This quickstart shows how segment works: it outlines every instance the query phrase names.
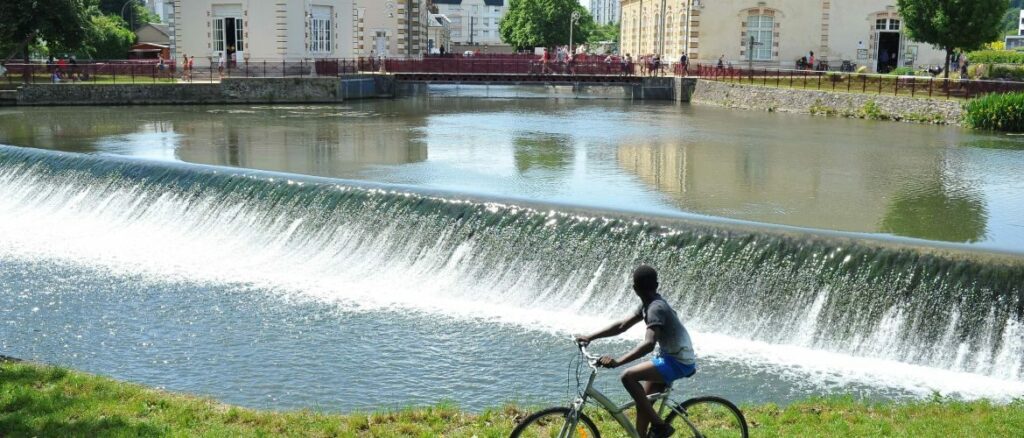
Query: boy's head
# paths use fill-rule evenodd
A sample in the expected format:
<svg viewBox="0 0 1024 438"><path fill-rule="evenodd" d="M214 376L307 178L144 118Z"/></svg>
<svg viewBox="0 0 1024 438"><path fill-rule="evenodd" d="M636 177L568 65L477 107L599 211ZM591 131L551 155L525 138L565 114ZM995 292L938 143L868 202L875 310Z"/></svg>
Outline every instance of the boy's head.
<svg viewBox="0 0 1024 438"><path fill-rule="evenodd" d="M657 270L647 265L642 265L633 270L633 290L640 296L653 293L657 292L658 284Z"/></svg>

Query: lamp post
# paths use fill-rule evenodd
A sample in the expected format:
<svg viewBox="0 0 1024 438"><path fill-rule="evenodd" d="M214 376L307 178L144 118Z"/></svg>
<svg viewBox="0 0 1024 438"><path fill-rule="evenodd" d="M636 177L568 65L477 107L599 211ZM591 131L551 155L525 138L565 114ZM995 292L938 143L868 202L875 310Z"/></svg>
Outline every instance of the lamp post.
<svg viewBox="0 0 1024 438"><path fill-rule="evenodd" d="M570 56L574 55L573 40L573 31L575 26L578 22L580 18L580 14L576 9L571 13L570 20L570 31L569 48Z"/></svg>
<svg viewBox="0 0 1024 438"><path fill-rule="evenodd" d="M126 8L130 4L134 3L137 0L128 0L123 4L120 15L123 20ZM134 16L135 12L134 7L131 11L131 15L129 16L129 20L130 28L133 32L135 31L134 26Z"/></svg>

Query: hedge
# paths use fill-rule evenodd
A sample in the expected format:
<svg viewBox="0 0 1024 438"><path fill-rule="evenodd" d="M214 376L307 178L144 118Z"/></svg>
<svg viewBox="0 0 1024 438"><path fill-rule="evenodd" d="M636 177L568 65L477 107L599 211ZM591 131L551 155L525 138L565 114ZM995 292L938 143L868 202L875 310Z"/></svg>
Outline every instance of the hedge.
<svg viewBox="0 0 1024 438"><path fill-rule="evenodd" d="M985 50L967 53L967 57L971 64L1024 64L1024 52L1001 50Z"/></svg>

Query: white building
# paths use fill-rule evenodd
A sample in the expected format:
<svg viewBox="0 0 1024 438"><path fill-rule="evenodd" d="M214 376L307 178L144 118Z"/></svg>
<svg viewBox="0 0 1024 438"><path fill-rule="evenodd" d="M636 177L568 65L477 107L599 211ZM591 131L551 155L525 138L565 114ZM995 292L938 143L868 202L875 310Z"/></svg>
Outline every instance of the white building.
<svg viewBox="0 0 1024 438"><path fill-rule="evenodd" d="M177 59L184 54L195 57L196 65L215 63L222 53L240 63L249 60L256 62L326 58L352 58L353 12L353 0L194 0L173 0L173 14L171 18L172 55Z"/></svg>
<svg viewBox="0 0 1024 438"><path fill-rule="evenodd" d="M451 23L451 39L453 43L467 45L502 45L499 28L501 20L508 10L508 0L433 0L433 4L437 7L439 13L448 17Z"/></svg>
<svg viewBox="0 0 1024 438"><path fill-rule="evenodd" d="M451 25L450 21L444 14L430 14L430 20L428 28L428 38L427 43L428 53L433 54L441 54L442 50L446 53L450 53L451 49L451 33L450 29Z"/></svg>
<svg viewBox="0 0 1024 438"><path fill-rule="evenodd" d="M428 28L430 20L430 0L355 0L351 16L353 21L352 44L352 53L359 57L401 57L405 58L422 56L427 53Z"/></svg>
<svg viewBox="0 0 1024 438"><path fill-rule="evenodd" d="M590 12L596 24L603 25L618 23L620 18L620 0L590 0L589 7Z"/></svg>
<svg viewBox="0 0 1024 438"><path fill-rule="evenodd" d="M1019 27L1019 31L1018 35L1020 36L1024 36L1024 10L1021 10L1020 12Z"/></svg>

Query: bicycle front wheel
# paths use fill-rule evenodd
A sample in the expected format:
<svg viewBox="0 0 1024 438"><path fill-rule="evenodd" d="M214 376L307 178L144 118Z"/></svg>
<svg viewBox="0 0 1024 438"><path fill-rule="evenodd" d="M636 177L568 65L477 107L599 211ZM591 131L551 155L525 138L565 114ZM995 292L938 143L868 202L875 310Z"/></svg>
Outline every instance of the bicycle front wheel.
<svg viewBox="0 0 1024 438"><path fill-rule="evenodd" d="M688 436L714 438L748 438L748 427L742 412L731 402L723 398L711 396L705 396L687 400L682 403L667 416L666 420L676 431L676 436Z"/></svg>
<svg viewBox="0 0 1024 438"><path fill-rule="evenodd" d="M510 436L512 438L599 438L600 435L594 423L584 414L580 412L578 421L576 425L569 424L570 409L565 407L553 407L532 414L515 427Z"/></svg>

